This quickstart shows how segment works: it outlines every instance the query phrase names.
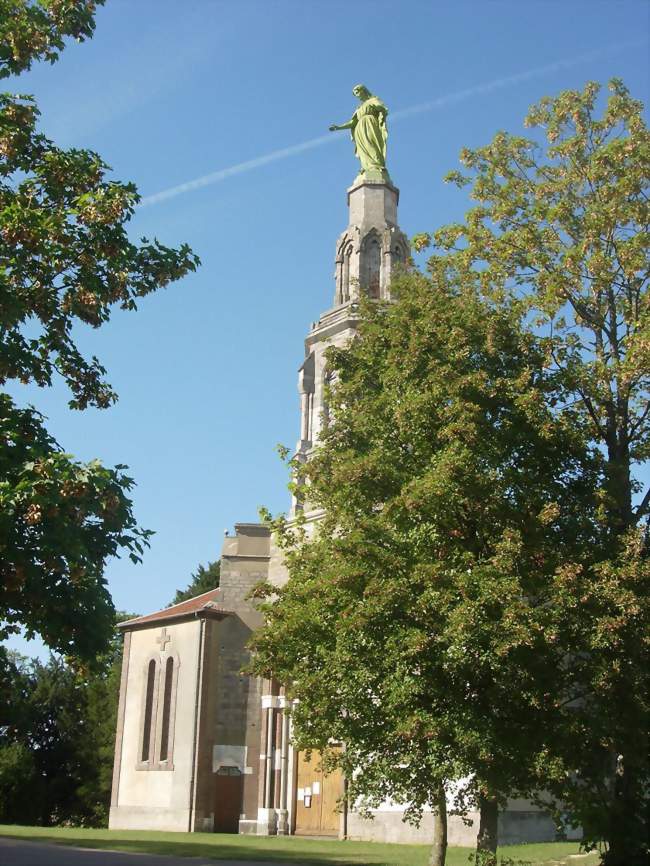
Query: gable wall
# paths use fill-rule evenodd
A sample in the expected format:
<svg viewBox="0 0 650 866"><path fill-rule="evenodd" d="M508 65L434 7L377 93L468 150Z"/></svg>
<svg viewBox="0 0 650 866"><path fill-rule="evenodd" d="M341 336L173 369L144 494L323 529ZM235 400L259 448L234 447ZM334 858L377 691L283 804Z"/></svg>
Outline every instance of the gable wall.
<svg viewBox="0 0 650 866"><path fill-rule="evenodd" d="M161 633L160 623L130 632L121 700L123 716L118 770L109 822L110 828L188 830L190 818L190 797L196 703L195 698L201 628L199 619L166 625L166 634L172 639L162 654L156 639ZM178 675L173 724L173 769L143 767L140 757L147 664L150 658L158 658L163 664L171 651L178 659ZM162 713L162 689L160 689L157 712Z"/></svg>

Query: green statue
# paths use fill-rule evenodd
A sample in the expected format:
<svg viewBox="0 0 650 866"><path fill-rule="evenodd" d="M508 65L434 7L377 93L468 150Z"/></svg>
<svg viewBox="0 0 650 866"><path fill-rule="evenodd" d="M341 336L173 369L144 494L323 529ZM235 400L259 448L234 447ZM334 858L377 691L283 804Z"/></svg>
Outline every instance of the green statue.
<svg viewBox="0 0 650 866"><path fill-rule="evenodd" d="M355 148L355 153L361 164L361 170L357 179L381 182L390 180L386 167L386 144L388 135L386 121L388 110L382 101L371 93L364 85L358 84L353 89L353 93L361 103L349 121L341 125L334 124L329 127L330 131L350 129Z"/></svg>

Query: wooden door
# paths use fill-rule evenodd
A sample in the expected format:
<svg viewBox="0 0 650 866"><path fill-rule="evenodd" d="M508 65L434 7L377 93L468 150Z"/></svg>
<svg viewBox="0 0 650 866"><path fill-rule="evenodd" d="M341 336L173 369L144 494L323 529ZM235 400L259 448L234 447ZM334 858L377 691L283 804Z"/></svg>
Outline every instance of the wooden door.
<svg viewBox="0 0 650 866"><path fill-rule="evenodd" d="M330 835L337 836L339 831L340 813L336 811L337 801L343 791L343 779L341 771L337 770L326 776L320 767L321 753L313 750L308 760L305 752L298 753L298 764L296 802L296 834L307 835Z"/></svg>
<svg viewBox="0 0 650 866"><path fill-rule="evenodd" d="M238 833L243 791L243 777L237 768L221 767L216 775L214 814L214 832L227 833Z"/></svg>

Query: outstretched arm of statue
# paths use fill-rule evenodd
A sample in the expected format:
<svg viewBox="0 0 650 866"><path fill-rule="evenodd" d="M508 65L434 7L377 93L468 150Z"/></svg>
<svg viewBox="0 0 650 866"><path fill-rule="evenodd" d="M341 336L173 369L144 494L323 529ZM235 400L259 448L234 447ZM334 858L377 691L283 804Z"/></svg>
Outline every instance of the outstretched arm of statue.
<svg viewBox="0 0 650 866"><path fill-rule="evenodd" d="M353 125L353 119L343 124L339 125L333 124L329 126L329 131L336 131L340 130L351 129Z"/></svg>

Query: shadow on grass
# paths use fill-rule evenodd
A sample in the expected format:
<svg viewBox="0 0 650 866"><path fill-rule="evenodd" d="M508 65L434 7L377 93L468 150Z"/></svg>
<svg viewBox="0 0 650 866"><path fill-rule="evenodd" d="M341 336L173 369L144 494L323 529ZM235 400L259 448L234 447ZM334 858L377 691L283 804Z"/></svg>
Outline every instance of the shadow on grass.
<svg viewBox="0 0 650 866"><path fill-rule="evenodd" d="M128 832L16 827L5 826L0 831L0 835L37 843L51 844L134 853L210 859L217 861L229 860L307 866L396 866L427 866L428 846L394 845L332 840L315 840L296 837L276 837L262 838L223 834L192 834L192 839L183 838L186 834L158 833L134 833L132 838ZM466 856L448 865L453 866L468 863ZM181 838L173 839L176 834Z"/></svg>
<svg viewBox="0 0 650 866"><path fill-rule="evenodd" d="M264 837L241 835L69 828L54 828L0 825L0 836L43 843L139 854L161 855L219 861L244 861L291 866L427 866L430 850L427 845L416 845L345 841L299 837ZM533 864L568 863L567 856L578 851L577 843L534 843L529 845L507 846L499 849L500 858L512 858L510 862L526 861ZM453 846L447 850L447 866L468 866L472 849ZM599 856L594 855L576 862L582 866L595 866Z"/></svg>

